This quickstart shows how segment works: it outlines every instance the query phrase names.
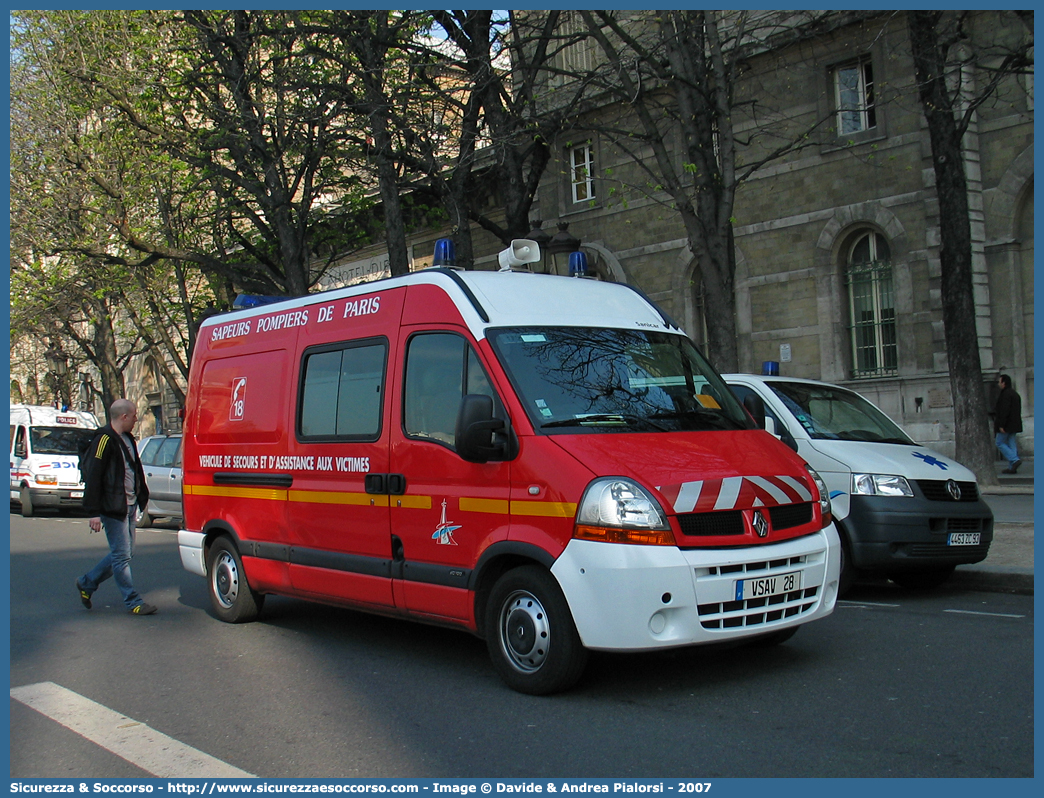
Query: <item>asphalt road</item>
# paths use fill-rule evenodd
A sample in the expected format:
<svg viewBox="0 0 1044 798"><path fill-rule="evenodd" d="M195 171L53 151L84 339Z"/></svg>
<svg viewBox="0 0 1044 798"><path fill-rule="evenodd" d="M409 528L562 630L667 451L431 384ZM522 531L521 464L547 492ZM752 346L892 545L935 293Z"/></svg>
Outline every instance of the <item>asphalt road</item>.
<svg viewBox="0 0 1044 798"><path fill-rule="evenodd" d="M190 748L262 777L533 777L1033 777L1033 598L942 589L918 594L886 584L858 586L830 617L803 629L779 648L703 648L643 655L594 654L580 687L556 697L534 698L511 692L496 678L482 642L467 634L270 596L261 621L237 627L212 617L203 580L180 569L174 526L140 531L133 569L136 583L160 614L139 619L124 612L111 582L102 587L90 612L80 606L73 583L106 549L101 535L89 535L85 519L44 517L27 519L11 514L11 688L52 683L109 709ZM11 698L11 777L147 777L151 772Z"/></svg>

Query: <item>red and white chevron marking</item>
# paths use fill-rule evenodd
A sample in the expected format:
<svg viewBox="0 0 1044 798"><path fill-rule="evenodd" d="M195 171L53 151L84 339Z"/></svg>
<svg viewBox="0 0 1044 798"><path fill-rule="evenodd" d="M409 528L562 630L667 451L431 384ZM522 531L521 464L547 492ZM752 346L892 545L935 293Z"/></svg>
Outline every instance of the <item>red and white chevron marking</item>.
<svg viewBox="0 0 1044 798"><path fill-rule="evenodd" d="M688 482L657 488L669 500L676 513L685 513L743 509L812 501L812 492L809 485L797 477L781 476L741 476Z"/></svg>

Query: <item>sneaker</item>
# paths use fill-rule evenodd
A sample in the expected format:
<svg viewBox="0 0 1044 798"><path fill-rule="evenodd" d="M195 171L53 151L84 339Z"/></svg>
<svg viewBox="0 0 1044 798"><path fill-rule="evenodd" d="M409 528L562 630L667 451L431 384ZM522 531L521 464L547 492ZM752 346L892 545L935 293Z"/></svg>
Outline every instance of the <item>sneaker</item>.
<svg viewBox="0 0 1044 798"><path fill-rule="evenodd" d="M80 599L84 607L88 610L92 608L91 593L85 590L81 585L77 578L76 585Z"/></svg>
<svg viewBox="0 0 1044 798"><path fill-rule="evenodd" d="M144 602L136 606L130 610L130 613L136 615L149 615L157 613L157 607L153 605Z"/></svg>
<svg viewBox="0 0 1044 798"><path fill-rule="evenodd" d="M1018 469L1022 463L1021 459L1017 459L1011 466L1011 473L1017 473Z"/></svg>

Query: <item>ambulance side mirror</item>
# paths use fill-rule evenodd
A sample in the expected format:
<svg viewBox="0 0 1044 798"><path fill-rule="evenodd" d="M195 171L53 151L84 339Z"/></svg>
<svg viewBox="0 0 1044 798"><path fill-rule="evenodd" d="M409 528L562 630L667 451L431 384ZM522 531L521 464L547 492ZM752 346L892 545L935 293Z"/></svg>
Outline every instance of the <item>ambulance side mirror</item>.
<svg viewBox="0 0 1044 798"><path fill-rule="evenodd" d="M463 459L470 462L483 463L493 460L505 459L506 447L503 443L495 442L493 433L504 429L505 421L493 417L494 408L493 399L487 395L470 394L462 397L457 417L455 433L455 442L457 454Z"/></svg>

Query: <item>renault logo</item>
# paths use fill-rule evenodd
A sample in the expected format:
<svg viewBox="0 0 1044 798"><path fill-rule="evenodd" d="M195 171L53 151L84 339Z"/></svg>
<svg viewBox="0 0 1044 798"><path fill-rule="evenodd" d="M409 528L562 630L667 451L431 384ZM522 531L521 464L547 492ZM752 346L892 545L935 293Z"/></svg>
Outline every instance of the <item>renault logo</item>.
<svg viewBox="0 0 1044 798"><path fill-rule="evenodd" d="M757 535L762 538L766 537L769 531L768 523L763 515L760 511L755 511L753 515L753 526Z"/></svg>
<svg viewBox="0 0 1044 798"><path fill-rule="evenodd" d="M954 501L959 501L961 498L961 489L957 482L951 479L946 481L945 486L948 493Z"/></svg>

